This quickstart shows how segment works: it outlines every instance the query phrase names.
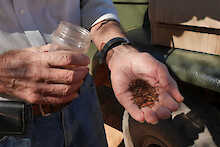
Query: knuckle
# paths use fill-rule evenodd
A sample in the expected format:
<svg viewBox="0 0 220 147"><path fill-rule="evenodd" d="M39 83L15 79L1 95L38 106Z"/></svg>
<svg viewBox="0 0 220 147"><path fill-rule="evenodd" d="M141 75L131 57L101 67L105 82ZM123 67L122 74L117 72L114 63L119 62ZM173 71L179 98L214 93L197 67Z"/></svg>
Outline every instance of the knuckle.
<svg viewBox="0 0 220 147"><path fill-rule="evenodd" d="M27 99L26 99L29 103L34 104L39 103L40 97L40 96L37 92L38 89L36 88L32 88L28 89L29 90L25 93L27 93Z"/></svg>
<svg viewBox="0 0 220 147"><path fill-rule="evenodd" d="M68 83L72 83L74 78L75 72L73 71L67 71L65 75L65 79Z"/></svg>
<svg viewBox="0 0 220 147"><path fill-rule="evenodd" d="M34 104L38 103L39 99L39 97L35 94L33 94L33 95L27 98L27 101L32 104Z"/></svg>
<svg viewBox="0 0 220 147"><path fill-rule="evenodd" d="M70 65L72 62L72 57L70 55L66 54L61 56L61 62L62 60L65 65Z"/></svg>
<svg viewBox="0 0 220 147"><path fill-rule="evenodd" d="M17 79L11 78L13 79L9 80L9 82L6 82L6 87L9 88L15 88L17 86L16 81L17 83Z"/></svg>
<svg viewBox="0 0 220 147"><path fill-rule="evenodd" d="M69 95L70 93L71 87L66 85L65 87L64 85L62 92L63 90L63 95Z"/></svg>

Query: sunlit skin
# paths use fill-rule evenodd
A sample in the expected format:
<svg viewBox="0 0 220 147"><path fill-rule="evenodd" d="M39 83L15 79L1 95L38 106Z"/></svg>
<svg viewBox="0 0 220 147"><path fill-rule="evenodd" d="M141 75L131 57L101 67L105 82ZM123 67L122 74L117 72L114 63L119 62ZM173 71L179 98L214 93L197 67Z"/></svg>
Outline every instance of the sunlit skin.
<svg viewBox="0 0 220 147"><path fill-rule="evenodd" d="M113 89L116 96L118 100L125 108L133 118L140 122L146 121L149 123L155 124L161 119L166 119L170 117L172 112L177 110L180 104L184 99L180 93L177 86L176 82L172 78L168 72L166 66L158 61L149 54L147 53L142 53L138 52L135 48L129 45L121 45L114 48L108 52L107 59L106 61L111 72L111 80ZM142 79L148 82L153 86L159 87L159 102L156 102L152 108L146 107L139 109L138 106L133 103L132 98L132 93L128 89L129 83L135 79ZM113 21L108 23L102 24L98 24L91 29L91 32L93 36L93 39L96 45L101 51L103 44L112 38L117 37L126 37L122 30L117 22Z"/></svg>
<svg viewBox="0 0 220 147"><path fill-rule="evenodd" d="M83 84L84 77L88 74L89 68L88 70L89 59L86 55L74 53L70 51L62 51L62 47L55 45L49 44L41 47L35 47L13 51L13 50L0 55L0 92L14 96L29 103L45 104L57 104L70 102L78 96L79 87ZM118 100L135 120L142 122L146 121L153 124L157 123L161 119L169 118L172 112L178 109L179 105L183 100L183 98L179 92L176 83L169 74L166 67L147 53L139 53L134 47L127 45L121 45L110 50L106 60L111 73L111 80L114 92ZM146 107L139 109L131 100L132 96L128 89L129 82L136 78L140 78L149 82L153 86L159 86L159 102L157 103L151 108ZM93 41L99 50L101 50L104 44L109 40L115 37L126 37L117 21L110 21L103 24L101 22L91 28L91 35ZM79 67L70 70L63 68L69 65L74 65ZM48 50L55 50L59 50L51 52Z"/></svg>
<svg viewBox="0 0 220 147"><path fill-rule="evenodd" d="M5 53L0 56L0 92L3 93L14 96L19 99L21 99L29 103L42 104L57 104L70 102L78 96L78 91L80 87L83 83L83 80L89 71L87 66L89 63L89 58L82 54L77 54L70 51L62 51L62 47L55 45L50 44L43 46L17 50L15 51L10 51ZM80 67L70 70L62 68L68 65L75 65ZM53 50L58 49L60 50L51 52L48 50Z"/></svg>

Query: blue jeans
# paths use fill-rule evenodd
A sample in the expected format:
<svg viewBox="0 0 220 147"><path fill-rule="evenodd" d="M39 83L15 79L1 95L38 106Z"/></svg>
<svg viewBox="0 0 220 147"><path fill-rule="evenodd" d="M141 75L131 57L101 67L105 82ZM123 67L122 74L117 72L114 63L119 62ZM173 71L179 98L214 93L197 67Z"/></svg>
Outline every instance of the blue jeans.
<svg viewBox="0 0 220 147"><path fill-rule="evenodd" d="M91 76L87 76L85 81L83 85L80 89L80 95L77 99L73 100L70 104L63 108L61 112L54 113L46 117L35 117L29 121L27 133L23 136L7 136L0 140L0 147L91 147L89 146L98 147L107 147L107 143L104 128L102 116L95 89Z"/></svg>

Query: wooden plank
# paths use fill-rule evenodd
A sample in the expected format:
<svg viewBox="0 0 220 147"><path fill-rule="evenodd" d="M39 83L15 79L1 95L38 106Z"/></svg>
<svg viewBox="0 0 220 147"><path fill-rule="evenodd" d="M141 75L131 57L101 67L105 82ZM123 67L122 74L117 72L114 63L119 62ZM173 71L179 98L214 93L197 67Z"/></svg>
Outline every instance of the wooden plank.
<svg viewBox="0 0 220 147"><path fill-rule="evenodd" d="M152 38L152 43L165 46L185 49L203 52L220 55L220 13L218 12L220 9L220 1L218 0L207 1L203 0L181 0L183 1L177 0L149 0L149 17L151 22Z"/></svg>
<svg viewBox="0 0 220 147"><path fill-rule="evenodd" d="M108 147L118 147L121 142L122 142L123 138L123 134L122 132L117 130L118 129L113 128L110 126L106 124L104 125L106 133L106 134L108 145Z"/></svg>
<svg viewBox="0 0 220 147"><path fill-rule="evenodd" d="M152 44L154 44L172 47L177 48L187 49L190 50L204 52L212 54L216 54L220 55L220 35L205 33L197 32L186 30L182 30L178 28L172 27L171 27L168 25L152 25Z"/></svg>
<svg viewBox="0 0 220 147"><path fill-rule="evenodd" d="M184 25L195 26L203 27L220 29L220 12L219 14L220 6L220 1L218 0L213 0L209 1L203 0L149 0L151 6L152 4L153 14L152 21L156 22L157 23L176 24L180 24Z"/></svg>

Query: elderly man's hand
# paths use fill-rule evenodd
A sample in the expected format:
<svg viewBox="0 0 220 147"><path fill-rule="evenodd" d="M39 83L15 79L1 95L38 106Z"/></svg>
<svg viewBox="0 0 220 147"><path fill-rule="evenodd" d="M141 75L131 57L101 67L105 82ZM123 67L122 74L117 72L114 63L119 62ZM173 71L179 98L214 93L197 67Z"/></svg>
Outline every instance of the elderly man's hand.
<svg viewBox="0 0 220 147"><path fill-rule="evenodd" d="M111 78L113 89L118 100L121 103L134 119L141 122L146 121L153 124L157 123L160 119L164 119L169 118L172 112L178 109L179 103L183 101L183 98L179 92L176 82L171 78L165 65L156 60L152 56L147 53L141 53L135 50L133 47L129 46L122 45L115 48L110 52L108 54L107 60L109 68L111 71ZM137 105L133 103L132 99L133 97L131 91L129 91L129 83L136 79L141 79L147 81L150 85L154 87L158 87L159 95L159 101L154 104L152 108L148 107L144 107L140 109Z"/></svg>
<svg viewBox="0 0 220 147"><path fill-rule="evenodd" d="M52 104L65 103L70 101L78 96L78 91L83 82L83 80L87 74L88 70L89 58L82 54L77 54L70 51L64 51L61 47L49 44L38 48L31 48L18 50L14 51L10 51L0 55L0 93L3 93L14 96L30 103L47 104ZM67 69L64 67L70 66L76 66L71 69ZM48 50L59 50L57 51L50 51Z"/></svg>

